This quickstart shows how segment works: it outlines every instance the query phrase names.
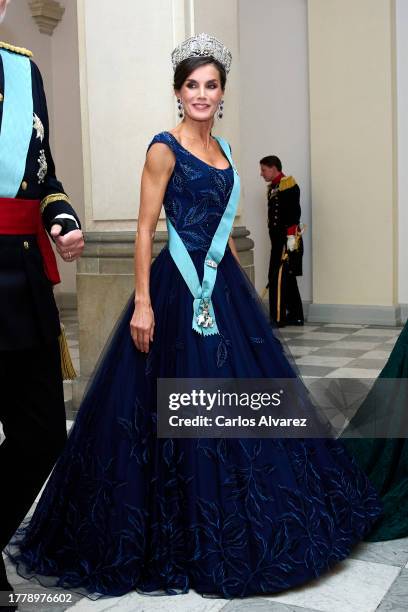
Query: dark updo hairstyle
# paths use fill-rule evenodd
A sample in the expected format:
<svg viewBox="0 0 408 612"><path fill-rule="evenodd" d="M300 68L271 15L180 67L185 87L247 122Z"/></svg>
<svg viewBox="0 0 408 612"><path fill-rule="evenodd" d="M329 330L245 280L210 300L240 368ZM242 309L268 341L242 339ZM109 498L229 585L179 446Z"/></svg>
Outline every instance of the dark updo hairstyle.
<svg viewBox="0 0 408 612"><path fill-rule="evenodd" d="M178 64L174 73L174 81L173 85L175 91L179 91L184 83L186 81L193 71L202 66L210 64L214 64L218 70L220 78L221 87L224 92L227 78L224 66L218 61L211 56L200 56L194 57L194 56L185 59Z"/></svg>

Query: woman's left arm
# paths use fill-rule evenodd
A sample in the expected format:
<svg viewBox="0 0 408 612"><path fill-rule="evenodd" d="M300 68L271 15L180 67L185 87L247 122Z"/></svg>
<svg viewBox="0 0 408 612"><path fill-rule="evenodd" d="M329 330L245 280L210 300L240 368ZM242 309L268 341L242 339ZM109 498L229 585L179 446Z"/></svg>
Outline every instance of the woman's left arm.
<svg viewBox="0 0 408 612"><path fill-rule="evenodd" d="M228 240L228 244L230 248L232 253L236 260L238 264L240 264L238 252L233 238L232 239L232 235L231 234Z"/></svg>

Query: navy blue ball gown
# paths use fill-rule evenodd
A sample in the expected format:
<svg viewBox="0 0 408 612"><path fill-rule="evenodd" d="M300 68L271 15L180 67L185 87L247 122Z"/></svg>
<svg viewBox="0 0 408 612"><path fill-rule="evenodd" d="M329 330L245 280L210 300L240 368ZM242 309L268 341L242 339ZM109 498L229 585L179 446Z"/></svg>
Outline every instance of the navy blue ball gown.
<svg viewBox="0 0 408 612"><path fill-rule="evenodd" d="M219 266L212 298L220 335L201 336L192 330L192 296L166 247L152 264L150 290L156 325L151 351L146 355L136 350L128 329L133 310L133 297L124 311L100 361L84 399L66 447L51 476L29 524L21 529L8 549L22 576L36 576L44 586L54 584L91 595L121 595L135 588L141 592L175 594L194 589L199 593L229 598L282 591L315 578L346 557L354 545L366 536L382 509L379 500L365 475L359 470L340 442L330 439L158 439L156 435L156 377L288 378L297 376L279 341L274 335L253 287L228 248ZM197 269L202 271L205 255L229 198L233 183L233 169L220 170L206 164L184 149L170 133L164 131L152 140L169 145L177 160L164 197L165 210L187 248Z"/></svg>

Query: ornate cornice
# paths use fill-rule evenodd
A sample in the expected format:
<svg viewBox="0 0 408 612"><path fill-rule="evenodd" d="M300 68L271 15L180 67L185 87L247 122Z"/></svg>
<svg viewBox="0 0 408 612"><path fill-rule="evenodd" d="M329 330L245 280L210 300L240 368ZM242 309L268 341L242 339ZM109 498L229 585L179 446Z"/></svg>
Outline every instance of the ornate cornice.
<svg viewBox="0 0 408 612"><path fill-rule="evenodd" d="M28 3L33 17L41 33L52 35L55 28L61 20L64 13L65 9L57 0L29 0Z"/></svg>

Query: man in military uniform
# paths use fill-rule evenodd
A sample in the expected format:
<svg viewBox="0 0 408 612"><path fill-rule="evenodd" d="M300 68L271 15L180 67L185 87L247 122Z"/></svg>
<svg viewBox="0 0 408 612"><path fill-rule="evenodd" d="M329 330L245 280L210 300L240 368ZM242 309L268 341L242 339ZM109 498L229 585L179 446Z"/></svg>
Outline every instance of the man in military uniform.
<svg viewBox="0 0 408 612"><path fill-rule="evenodd" d="M268 277L269 293L270 319L272 323L282 327L286 325L303 325L304 321L302 302L298 288L296 277L302 275L302 265L303 245L299 223L301 214L300 201L300 190L294 178L283 174L281 161L277 156L273 155L260 159L260 174L268 184L268 225L271 242L271 251Z"/></svg>
<svg viewBox="0 0 408 612"><path fill-rule="evenodd" d="M0 387L1 391L0 414L5 440L0 446L0 479L1 495L0 550L4 549L34 501L65 443L66 425L59 344L60 328L59 316L53 293L53 285L60 281L54 253L46 232L51 235L60 256L66 261L75 261L83 250L83 238L78 218L57 178L49 144L49 128L46 102L41 75L27 50L0 43ZM13 590L8 582L2 557L0 555L0 592ZM0 0L0 22L4 16L8 0Z"/></svg>

